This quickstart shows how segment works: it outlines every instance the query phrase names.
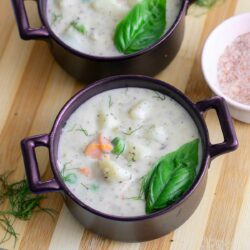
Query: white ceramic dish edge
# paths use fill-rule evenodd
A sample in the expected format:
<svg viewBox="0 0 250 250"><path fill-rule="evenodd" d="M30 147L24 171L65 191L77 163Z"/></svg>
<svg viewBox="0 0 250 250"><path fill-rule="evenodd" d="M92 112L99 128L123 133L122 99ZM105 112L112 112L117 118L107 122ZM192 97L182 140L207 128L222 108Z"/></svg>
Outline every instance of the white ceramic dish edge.
<svg viewBox="0 0 250 250"><path fill-rule="evenodd" d="M236 119L250 124L250 105L246 105L235 101L224 95L220 89L217 77L217 67L219 58L224 51L227 46L231 44L236 37L240 35L245 33L250 32L250 12L231 17L223 22L213 30L206 41L203 49L201 61L203 74L207 83L212 91L217 95L224 97L228 104L231 115ZM213 51L213 53L210 52Z"/></svg>

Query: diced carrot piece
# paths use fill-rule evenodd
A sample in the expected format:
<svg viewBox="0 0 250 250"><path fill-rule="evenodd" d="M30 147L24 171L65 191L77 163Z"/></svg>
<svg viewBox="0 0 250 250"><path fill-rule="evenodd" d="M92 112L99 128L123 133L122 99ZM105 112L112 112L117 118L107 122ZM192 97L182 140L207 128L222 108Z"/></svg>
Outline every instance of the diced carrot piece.
<svg viewBox="0 0 250 250"><path fill-rule="evenodd" d="M105 153L109 153L113 150L113 146L110 141L110 140L106 138L101 134L100 134L98 138L98 142L102 151Z"/></svg>
<svg viewBox="0 0 250 250"><path fill-rule="evenodd" d="M87 167L82 167L84 168L80 168L79 171L81 173L87 177L89 177L91 173L91 170Z"/></svg>
<svg viewBox="0 0 250 250"><path fill-rule="evenodd" d="M106 153L110 153L113 149L113 146L110 144L104 144L100 145L102 151Z"/></svg>
<svg viewBox="0 0 250 250"><path fill-rule="evenodd" d="M100 133L98 137L98 142L101 146L101 144L105 144L106 143L106 139L107 141L108 139L104 137L102 133Z"/></svg>
<svg viewBox="0 0 250 250"><path fill-rule="evenodd" d="M86 155L92 158L96 159L100 159L102 158L102 154L99 144L94 143L90 143L86 148L84 152Z"/></svg>

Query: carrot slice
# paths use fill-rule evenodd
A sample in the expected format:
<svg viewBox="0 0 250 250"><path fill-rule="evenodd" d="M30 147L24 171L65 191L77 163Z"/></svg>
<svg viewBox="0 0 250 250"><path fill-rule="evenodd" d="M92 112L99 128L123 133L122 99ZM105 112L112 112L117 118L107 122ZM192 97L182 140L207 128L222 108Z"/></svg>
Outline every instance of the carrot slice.
<svg viewBox="0 0 250 250"><path fill-rule="evenodd" d="M109 144L104 144L100 145L101 149L104 153L109 153L113 150L113 146Z"/></svg>
<svg viewBox="0 0 250 250"><path fill-rule="evenodd" d="M110 141L110 140L106 138L101 134L100 134L98 138L98 142L102 151L105 153L109 153L113 150L113 146Z"/></svg>
<svg viewBox="0 0 250 250"><path fill-rule="evenodd" d="M99 160L103 158L105 153L106 154L111 153L112 149L113 151L113 146L109 139L105 138L101 133L98 137L98 143L95 142L89 143L84 152L87 156L92 158L95 159L99 159Z"/></svg>
<svg viewBox="0 0 250 250"><path fill-rule="evenodd" d="M100 159L102 158L102 154L99 144L94 143L90 143L86 148L84 152L86 155L90 157L95 159L98 158L96 159Z"/></svg>
<svg viewBox="0 0 250 250"><path fill-rule="evenodd" d="M91 170L87 167L82 167L84 168L80 168L79 171L81 173L87 177L89 177L91 173Z"/></svg>

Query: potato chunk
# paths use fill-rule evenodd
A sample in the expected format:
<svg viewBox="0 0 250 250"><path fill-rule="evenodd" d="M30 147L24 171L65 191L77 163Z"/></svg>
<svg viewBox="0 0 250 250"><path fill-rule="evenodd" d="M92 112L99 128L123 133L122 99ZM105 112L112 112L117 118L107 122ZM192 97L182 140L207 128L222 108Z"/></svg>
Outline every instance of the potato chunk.
<svg viewBox="0 0 250 250"><path fill-rule="evenodd" d="M126 153L126 158L130 161L134 162L142 159L146 157L150 154L150 152L149 148L145 146L140 144L133 141L129 141L127 146Z"/></svg>
<svg viewBox="0 0 250 250"><path fill-rule="evenodd" d="M99 12L105 13L109 14L113 12L113 13L117 13L117 15L122 17L129 11L129 7L126 1L108 0L101 0L97 1L93 1L93 3L91 3L91 7L95 10Z"/></svg>
<svg viewBox="0 0 250 250"><path fill-rule="evenodd" d="M166 129L162 126L153 126L153 127L148 130L150 131L147 131L147 137L150 139L152 139L161 143L164 143L168 137L168 135Z"/></svg>
<svg viewBox="0 0 250 250"><path fill-rule="evenodd" d="M99 166L102 171L104 178L111 182L114 181L122 181L129 180L131 177L131 173L125 169L124 169L117 164L115 162L105 158L99 162Z"/></svg>
<svg viewBox="0 0 250 250"><path fill-rule="evenodd" d="M138 103L129 110L129 114L132 119L137 120L143 120L147 118L149 116L150 112L151 106L150 102L146 101L142 101Z"/></svg>
<svg viewBox="0 0 250 250"><path fill-rule="evenodd" d="M117 120L113 115L108 113L100 112L98 116L98 123L100 127L101 128L105 128L112 129L118 126L119 124L118 118Z"/></svg>

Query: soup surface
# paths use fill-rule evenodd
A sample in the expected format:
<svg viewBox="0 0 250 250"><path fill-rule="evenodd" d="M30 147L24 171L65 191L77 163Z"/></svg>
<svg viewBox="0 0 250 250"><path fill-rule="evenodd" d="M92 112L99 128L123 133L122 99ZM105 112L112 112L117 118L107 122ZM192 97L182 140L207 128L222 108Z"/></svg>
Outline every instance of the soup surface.
<svg viewBox="0 0 250 250"><path fill-rule="evenodd" d="M101 56L118 56L123 54L118 51L114 44L113 38L116 25L119 23L140 0L49 0L47 8L48 21L52 29L58 37L71 47L87 54ZM179 12L181 3L183 1L177 0L169 0L167 3L167 29L173 24Z"/></svg>
<svg viewBox="0 0 250 250"><path fill-rule="evenodd" d="M59 142L58 157L58 164L63 179L70 190L76 197L89 206L104 213L120 216L132 216L145 215L145 200L138 197L141 186L141 178L147 174L159 158L177 149L185 143L200 137L196 126L189 114L173 99L158 92L141 88L121 88L101 93L84 103L71 115L62 131ZM110 149L111 141L114 147Z"/></svg>

